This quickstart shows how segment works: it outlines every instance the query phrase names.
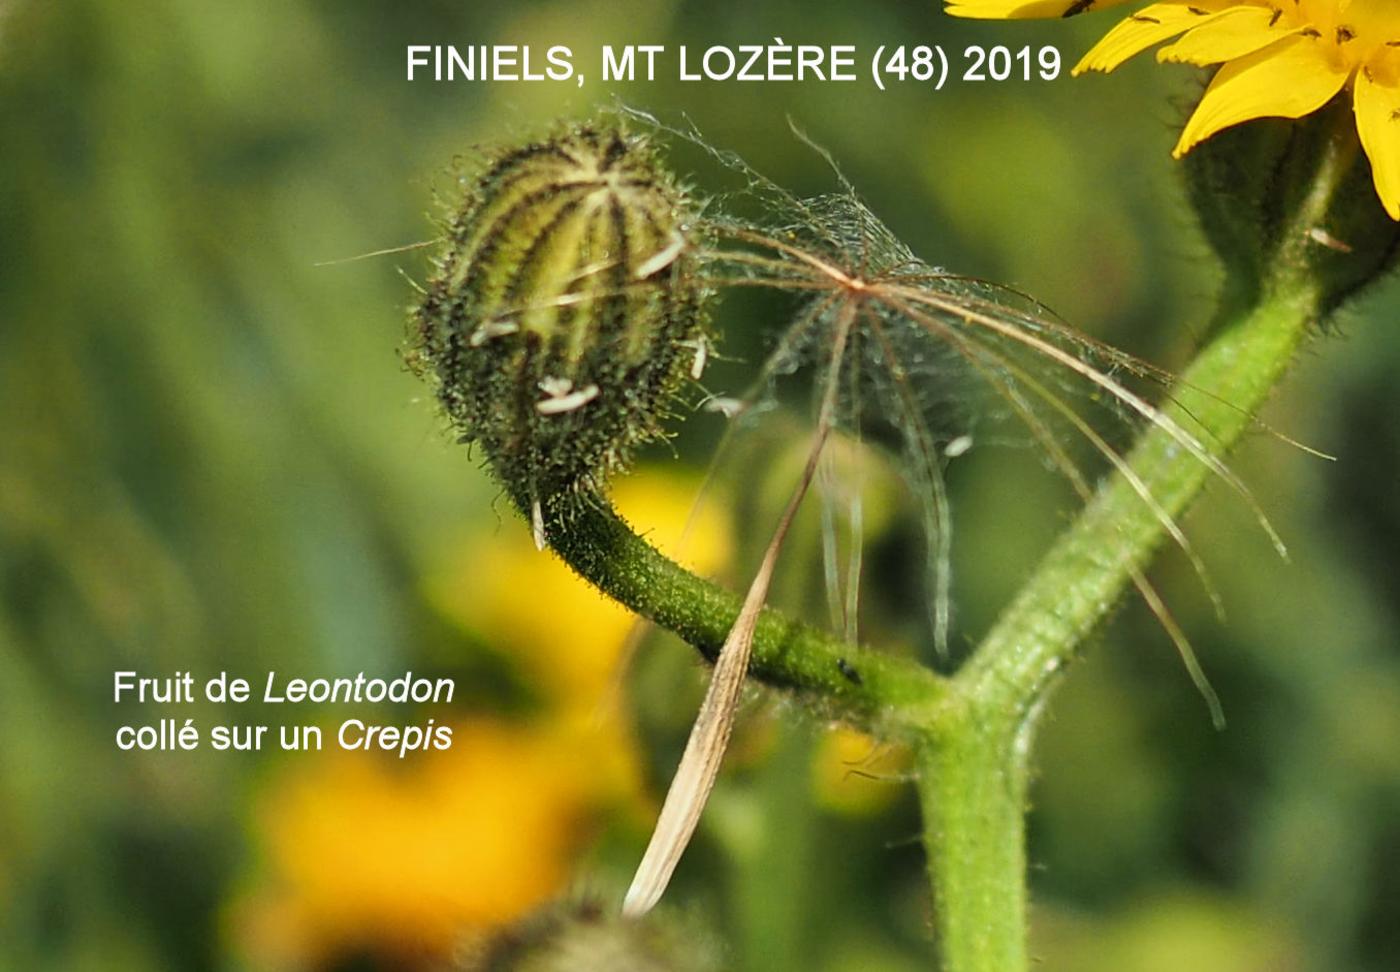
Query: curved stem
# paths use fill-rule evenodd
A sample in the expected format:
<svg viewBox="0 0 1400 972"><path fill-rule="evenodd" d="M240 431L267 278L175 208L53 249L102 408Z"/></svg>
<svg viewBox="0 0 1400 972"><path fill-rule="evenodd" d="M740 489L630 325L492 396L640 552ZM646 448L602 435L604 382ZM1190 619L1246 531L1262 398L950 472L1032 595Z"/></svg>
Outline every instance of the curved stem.
<svg viewBox="0 0 1400 972"><path fill-rule="evenodd" d="M601 501L578 499L560 502L546 512L545 532L549 545L574 570L612 598L680 636L713 662L740 611L740 597L686 570L660 553ZM858 724L897 733L920 726L946 693L947 680L914 662L851 645L772 610L764 610L755 630L749 674L768 684L816 696L842 716ZM517 505L529 510L528 500L516 496Z"/></svg>
<svg viewBox="0 0 1400 972"><path fill-rule="evenodd" d="M951 972L1018 972L1026 967L1024 818L1029 780L1028 757L1035 719L1052 685L1085 638L1108 613L1167 536L1162 520L1124 474L1107 478L1090 503L1057 542L965 666L951 680L950 702L935 715L919 754L919 784L942 967ZM1180 423L1199 423L1207 449L1223 457L1252 425L1252 417L1281 377L1317 315L1318 292L1302 284L1280 288L1225 329L1188 370L1168 412ZM1181 514L1212 476L1209 468L1186 453L1166 430L1153 426L1126 458L1129 466L1170 516Z"/></svg>
<svg viewBox="0 0 1400 972"><path fill-rule="evenodd" d="M1035 716L1060 672L1165 540L1161 511L1173 517L1185 510L1211 477L1210 467L1186 453L1167 429L1151 427L1126 459L1139 484L1119 472L1106 479L1084 511L1056 543L984 641L955 677L944 678L915 663L856 647L769 609L756 627L750 673L760 682L809 694L846 719L913 742L941 964L948 972L1017 972L1026 968L1024 816L1028 786L1028 755ZM681 636L713 661L740 611L740 598L665 558L601 501L570 497L544 511L549 545L580 575L626 606ZM1319 313L1322 296L1304 274L1277 281L1261 300L1229 322L1189 369L1166 410L1178 423L1202 429L1201 441L1212 456L1223 457L1253 425L1252 417L1279 381ZM1151 491L1159 509L1142 501L1141 484ZM516 496L517 505L528 510L528 498Z"/></svg>
<svg viewBox="0 0 1400 972"><path fill-rule="evenodd" d="M1330 222L1355 170L1358 149L1354 137L1324 138L1297 204L1281 228L1267 275L1248 303L1223 307L1216 336L1188 369L1163 412L1177 424L1198 430L1210 463L1188 453L1166 427L1153 425L1138 439L1122 468L1104 480L1087 506L1054 545L970 659L950 681L949 704L936 714L920 752L920 789L943 970L950 972L1020 972L1028 967L1025 946L1025 894L1024 817L1029 782L1028 757L1038 712L1079 646L1145 568L1169 532L1164 524L1182 513L1205 487L1213 468L1254 425L1253 418L1287 370L1311 328L1339 300L1337 279L1329 282L1328 255L1316 231ZM1384 253L1342 273L1345 294L1390 259ZM1144 485L1156 505L1142 501Z"/></svg>
<svg viewBox="0 0 1400 972"><path fill-rule="evenodd" d="M1268 279L1250 291L1249 305L1225 308L1217 335L1186 372L1163 412L1168 420L1149 427L1050 551L967 663L949 679L914 663L861 649L769 610L763 612L755 630L749 674L772 685L807 693L834 714L911 743L915 753L941 968L949 972L1023 972L1029 966L1026 943L1025 827L1030 747L1038 711L1080 644L1144 570L1180 515L1222 467L1219 462L1254 425L1253 417L1282 377L1313 323L1337 302L1317 270L1316 235L1355 159L1352 143L1333 139L1281 235ZM740 598L681 568L654 549L599 499L557 497L544 512L544 539L573 569L614 599L679 635L713 661L740 612ZM1177 426L1199 430L1199 448L1184 445ZM532 498L515 494L516 505L529 512Z"/></svg>
<svg viewBox="0 0 1400 972"><path fill-rule="evenodd" d="M861 649L769 609L756 628L750 672L760 682L806 693L853 722L910 739L915 749L941 967L952 972L1014 972L1026 968L1024 818L1033 720L1055 679L1167 536L1161 518L1127 477L1118 472L1104 481L1088 506L1057 542L968 662L949 680L913 662ZM556 553L603 592L682 637L712 661L741 610L739 597L693 574L659 553L601 501L570 498L545 511L545 536ZM1301 276L1277 284L1260 302L1226 325L1184 376L1167 411L1179 422L1202 429L1201 440L1213 456L1224 456L1253 425L1253 416L1284 373L1318 313L1321 294ZM1186 453L1169 432L1153 426L1126 457L1129 466L1171 517L1182 512L1210 479L1210 468Z"/></svg>

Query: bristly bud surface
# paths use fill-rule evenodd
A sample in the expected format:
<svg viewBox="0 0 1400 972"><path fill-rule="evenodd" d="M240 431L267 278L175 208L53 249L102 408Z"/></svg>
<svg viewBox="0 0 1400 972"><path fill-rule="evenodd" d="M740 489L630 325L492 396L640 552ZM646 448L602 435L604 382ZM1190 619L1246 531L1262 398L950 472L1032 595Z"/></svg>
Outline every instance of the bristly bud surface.
<svg viewBox="0 0 1400 972"><path fill-rule="evenodd" d="M1356 134L1350 104L1342 98L1299 120L1263 119L1225 130L1197 147L1184 159L1187 188L1206 234L1226 266L1226 308L1252 304L1272 278L1289 274L1313 280L1319 293L1319 312L1324 317L1357 291L1393 269L1400 251L1400 226L1376 199L1371 168Z"/></svg>
<svg viewBox="0 0 1400 972"><path fill-rule="evenodd" d="M446 246L412 318L409 358L416 370L434 377L440 402L463 440L479 444L496 475L519 502L547 505L560 494L600 492L608 476L625 468L637 446L660 437L677 392L704 341L706 288L697 272L699 242L692 203L660 163L648 139L609 121L565 128L547 139L496 153L475 176L464 176L465 196L446 222Z"/></svg>

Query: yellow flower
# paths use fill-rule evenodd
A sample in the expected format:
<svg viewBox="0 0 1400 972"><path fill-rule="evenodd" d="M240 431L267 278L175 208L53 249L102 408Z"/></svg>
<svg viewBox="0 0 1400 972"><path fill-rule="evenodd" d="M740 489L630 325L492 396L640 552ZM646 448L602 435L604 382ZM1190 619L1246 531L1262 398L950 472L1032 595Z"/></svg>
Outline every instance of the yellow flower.
<svg viewBox="0 0 1400 972"><path fill-rule="evenodd" d="M1128 0L946 0L949 13L955 16L982 19L1021 19L1071 16L1121 5Z"/></svg>
<svg viewBox="0 0 1400 972"><path fill-rule="evenodd" d="M1073 73L1110 70L1151 46L1179 37L1158 52L1158 61L1220 67L1182 133L1173 154L1178 157L1221 130L1249 120L1267 117L1298 118L1320 109L1345 89L1350 92L1359 139L1370 161L1377 194L1392 219L1400 220L1400 4L1393 0L1170 0L1147 5L1116 25L1082 60ZM1065 16L1119 5L1124 0L948 0L951 15L983 18Z"/></svg>
<svg viewBox="0 0 1400 972"><path fill-rule="evenodd" d="M395 961L395 967L408 968L446 958L463 939L513 921L563 889L584 838L611 798L595 775L591 757L567 727L515 725L487 718L456 724L451 750L419 754L404 763L388 755L334 751L298 758L272 779L259 798L253 825L267 859L267 874L233 915L233 931L258 967L306 967L361 953Z"/></svg>
<svg viewBox="0 0 1400 972"><path fill-rule="evenodd" d="M360 954L388 962L396 969L437 968L463 941L509 925L566 890L591 832L619 814L649 810L635 739L613 684L632 617L571 573L555 556L535 550L527 529L512 524L457 550L452 566L427 583L427 594L449 618L475 631L516 661L541 695L541 709L532 721L479 716L455 724L451 749L399 758L381 753L331 751L297 756L260 788L252 826L265 860L231 917L232 930L254 968L316 967ZM613 498L640 530L703 570L715 568L727 554L729 535L718 501L708 503L681 551L677 551L697 483L679 477L641 472L618 482Z"/></svg>

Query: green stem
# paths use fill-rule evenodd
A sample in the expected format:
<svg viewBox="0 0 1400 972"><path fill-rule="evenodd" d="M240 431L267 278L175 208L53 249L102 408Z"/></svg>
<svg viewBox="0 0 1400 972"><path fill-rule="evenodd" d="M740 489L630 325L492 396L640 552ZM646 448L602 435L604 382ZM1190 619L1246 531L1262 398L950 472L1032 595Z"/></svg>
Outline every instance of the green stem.
<svg viewBox="0 0 1400 972"><path fill-rule="evenodd" d="M1124 477L1111 477L1044 559L955 681L967 694L1002 707L1019 723L1033 710L1056 675L1165 539L1161 521ZM1223 457L1254 423L1253 417L1288 366L1317 315L1318 293L1301 284L1274 292L1228 327L1195 361L1164 412L1187 429L1203 429L1200 439L1211 454ZM1168 515L1180 515L1214 474L1187 453L1170 433L1154 426L1130 453L1128 462Z"/></svg>
<svg viewBox="0 0 1400 972"><path fill-rule="evenodd" d="M942 730L928 734L917 747L918 791L923 814L923 834L934 904L935 936L940 968L960 972L1016 972L1027 967L1025 920L1026 908L1024 827L1028 776L1025 750L996 713L979 712L972 706L949 708Z"/></svg>
<svg viewBox="0 0 1400 972"><path fill-rule="evenodd" d="M546 532L551 548L582 576L633 611L676 633L712 662L739 613L741 601L736 595L686 570L657 551L611 509L596 502L579 500L547 514ZM772 610L765 610L755 631L749 675L776 687L791 689L816 697L840 715L856 723L888 732L902 732L922 721L923 713L945 695L947 680L916 663L849 644ZM517 504L528 510L528 500L517 497Z"/></svg>
<svg viewBox="0 0 1400 972"><path fill-rule="evenodd" d="M807 693L856 723L911 739L915 750L941 968L954 972L1018 972L1026 967L1024 818L1033 717L1057 676L1165 538L1162 523L1123 476L1112 476L1057 543L966 665L950 680L908 661L858 648L772 611L765 611L755 636L751 675L772 685ZM739 611L739 598L666 559L606 506L580 500L547 515L547 537L553 549L581 575L632 610L675 632L713 660ZM1211 455L1224 455L1253 424L1252 417L1282 375L1318 313L1319 294L1303 282L1272 287L1267 296L1226 327L1187 372L1166 412L1182 425L1197 430ZM1213 473L1161 428L1152 427L1128 456L1128 462L1167 512L1176 516L1200 491Z"/></svg>
<svg viewBox="0 0 1400 972"><path fill-rule="evenodd" d="M1123 475L1109 477L1072 525L1061 536L955 680L959 692L1005 711L1019 729L1044 699L1046 691L1086 637L1151 558L1166 536L1161 520ZM1189 367L1163 410L1169 419L1195 433L1211 457L1223 458L1256 422L1254 418L1293 360L1297 349L1327 304L1326 285L1311 264L1323 248L1309 237L1314 227L1322 226L1357 155L1355 140L1333 139L1327 144L1303 198L1283 230L1283 242L1272 256L1273 274L1257 289L1258 298L1242 308L1223 308L1214 339ZM1214 474L1160 424L1140 436L1127 461L1163 511L1173 518L1184 511Z"/></svg>
<svg viewBox="0 0 1400 972"><path fill-rule="evenodd" d="M756 632L750 673L769 684L808 693L854 722L913 740L942 969L952 972L1017 972L1026 968L1024 818L1033 720L1054 680L1164 540L1162 523L1125 478L1110 476L1072 526L1063 534L973 656L951 680L910 662L852 646L773 611L765 612ZM547 537L554 550L580 574L627 607L673 631L713 659L739 611L739 598L666 559L605 505L580 501L561 505L547 515ZM1190 368L1165 412L1198 436L1212 455L1223 456L1254 423L1252 417L1285 371L1318 314L1319 293L1300 275L1276 283L1257 304L1229 322ZM1127 457L1133 469L1169 515L1181 513L1214 475L1169 433L1154 425Z"/></svg>
<svg viewBox="0 0 1400 972"><path fill-rule="evenodd" d="M1078 518L1061 536L970 659L952 679L943 711L935 715L920 754L920 794L925 817L925 843L937 904L935 923L947 972L1021 972L1026 969L1024 819L1029 780L1028 760L1036 719L1049 691L1085 639L1145 568L1167 535L1161 520L1123 474L1107 478ZM1319 268L1331 259L1312 231L1327 225L1357 161L1355 138L1324 138L1318 159L1295 208L1283 224L1265 277L1246 306L1223 307L1215 337L1188 369L1164 411L1174 422L1196 434L1211 457L1223 458L1255 423L1254 417L1286 371L1312 327L1338 299ZM1184 512L1214 474L1162 426L1153 425L1127 455L1129 465L1163 511L1173 518Z"/></svg>
<svg viewBox="0 0 1400 972"><path fill-rule="evenodd" d="M1027 968L1024 818L1029 784L1028 763L1036 715L1078 647L1141 573L1167 535L1159 513L1175 517L1185 510L1215 473L1161 425L1152 425L1126 457L1138 486L1119 473L1108 477L1073 524L1063 533L969 661L952 678L943 678L911 662L863 650L768 610L756 629L750 673L764 682L806 693L841 717L911 742L915 755L941 965L946 972L1023 972ZM1310 328L1338 299L1317 269L1331 257L1318 253L1315 229L1322 226L1355 159L1354 142L1332 139L1269 259L1270 275L1256 286L1227 291L1251 295L1247 305L1223 310L1215 338L1190 367L1163 412L1179 426L1191 430L1211 457L1222 458L1255 423L1253 418L1287 369ZM584 577L629 608L674 631L713 660L739 612L740 599L664 558L600 501L556 501L545 513L546 537L557 553ZM529 510L530 496L515 495L517 506ZM1143 501L1139 489L1150 491L1158 509Z"/></svg>
<svg viewBox="0 0 1400 972"><path fill-rule="evenodd" d="M1073 525L1065 532L965 666L952 679L952 689L920 752L920 794L925 820L925 843L937 905L935 921L943 968L955 972L1017 972L1026 968L1024 819L1033 721L1050 687L1092 629L1102 620L1165 538L1162 524L1125 478L1109 478ZM1203 441L1212 455L1223 456L1252 425L1252 417L1286 369L1317 315L1317 294L1304 285L1279 289L1228 327L1194 363L1166 412L1186 427L1204 427ZM1163 429L1153 427L1128 456L1130 465L1169 514L1180 514L1213 474Z"/></svg>

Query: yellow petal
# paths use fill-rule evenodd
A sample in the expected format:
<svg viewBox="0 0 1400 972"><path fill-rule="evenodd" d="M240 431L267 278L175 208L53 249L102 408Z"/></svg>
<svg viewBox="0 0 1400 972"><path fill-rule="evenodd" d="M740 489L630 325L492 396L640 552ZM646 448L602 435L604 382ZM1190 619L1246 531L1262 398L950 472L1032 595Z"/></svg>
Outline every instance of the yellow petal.
<svg viewBox="0 0 1400 972"><path fill-rule="evenodd" d="M1177 42L1160 50L1157 56L1159 61L1203 65L1218 64L1248 55L1302 29L1281 24L1278 12L1265 7L1233 7L1193 29Z"/></svg>
<svg viewBox="0 0 1400 972"><path fill-rule="evenodd" d="M1063 17L1105 9L1122 4L1128 0L946 0L947 6L946 12L953 16L981 19L1014 19Z"/></svg>
<svg viewBox="0 0 1400 972"><path fill-rule="evenodd" d="M1225 5L1225 0L1205 0L1205 2L1167 2L1153 4L1121 21L1091 49L1074 69L1072 73L1076 75L1093 70L1107 72L1111 71L1128 59L1153 45L1200 25L1207 23L1221 12Z"/></svg>
<svg viewBox="0 0 1400 972"><path fill-rule="evenodd" d="M1362 145L1371 163L1375 187L1382 203L1393 220L1400 220L1400 86L1380 84L1364 69L1357 77L1354 98L1354 108L1358 131Z"/></svg>
<svg viewBox="0 0 1400 972"><path fill-rule="evenodd" d="M1340 10L1349 26L1353 26L1359 36L1386 37L1393 38L1400 29L1400 10L1393 0L1354 0Z"/></svg>
<svg viewBox="0 0 1400 972"><path fill-rule="evenodd" d="M1329 59L1321 41L1306 35L1294 35L1245 57L1227 63L1219 70L1184 129L1173 155L1179 158L1197 144L1223 129L1248 120L1266 117L1298 118L1320 108L1341 90L1351 73L1346 65Z"/></svg>

